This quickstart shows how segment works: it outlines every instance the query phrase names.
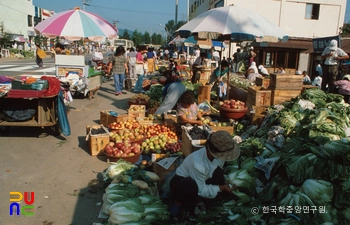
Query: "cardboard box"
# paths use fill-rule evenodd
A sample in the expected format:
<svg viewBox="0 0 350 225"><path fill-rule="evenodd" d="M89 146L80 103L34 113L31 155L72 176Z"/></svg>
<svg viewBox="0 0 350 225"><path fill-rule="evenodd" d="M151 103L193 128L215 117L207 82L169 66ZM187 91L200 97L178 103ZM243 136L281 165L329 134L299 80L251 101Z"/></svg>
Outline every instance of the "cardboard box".
<svg viewBox="0 0 350 225"><path fill-rule="evenodd" d="M137 119L141 126L148 125L163 124L163 121L159 120L148 120L148 118L146 117L137 117Z"/></svg>
<svg viewBox="0 0 350 225"><path fill-rule="evenodd" d="M273 105L280 104L286 101L290 101L291 99L297 97L300 93L301 95L301 89L297 90L272 90L272 94L271 103Z"/></svg>
<svg viewBox="0 0 350 225"><path fill-rule="evenodd" d="M303 76L301 75L297 75L277 74L271 74L270 77L270 89L275 90L301 90L303 85Z"/></svg>
<svg viewBox="0 0 350 225"><path fill-rule="evenodd" d="M182 135L181 133L182 139L182 150L183 154L185 157L192 153L193 152L205 146L206 140L206 139L197 140L193 140L189 134L188 132L193 128L192 126L190 127L182 126ZM206 134L209 135L209 132Z"/></svg>
<svg viewBox="0 0 350 225"><path fill-rule="evenodd" d="M106 127L110 126L108 125L114 122L120 122L125 121L129 119L134 119L135 117L131 115L126 114L122 115L114 116L109 113L114 110L103 110L101 111L100 112L100 124Z"/></svg>
<svg viewBox="0 0 350 225"><path fill-rule="evenodd" d="M138 117L145 117L146 115L146 105L130 105L129 109L128 110L128 115Z"/></svg>
<svg viewBox="0 0 350 225"><path fill-rule="evenodd" d="M152 165L153 172L157 174L160 178L159 184L160 188L164 183L164 181L167 175L172 172L176 170L176 168L180 166L183 160L180 156L178 159L176 159L174 163L167 169L157 164L157 162L153 162Z"/></svg>
<svg viewBox="0 0 350 225"><path fill-rule="evenodd" d="M109 133L107 129L103 126L99 125L94 125L90 126L87 126L86 128L88 147L89 145L89 152L92 156L103 155L104 155L103 151L105 147L110 141ZM91 131L93 129L98 129L100 128L104 129L105 133L101 134L92 134Z"/></svg>
<svg viewBox="0 0 350 225"><path fill-rule="evenodd" d="M251 103L252 105L259 106L270 106L271 104L271 90L267 90L261 89L263 87L253 86L248 88L248 93L247 102Z"/></svg>
<svg viewBox="0 0 350 225"><path fill-rule="evenodd" d="M224 130L228 132L232 135L234 132L234 127L232 126L210 126L210 127L214 133L215 132L220 130Z"/></svg>

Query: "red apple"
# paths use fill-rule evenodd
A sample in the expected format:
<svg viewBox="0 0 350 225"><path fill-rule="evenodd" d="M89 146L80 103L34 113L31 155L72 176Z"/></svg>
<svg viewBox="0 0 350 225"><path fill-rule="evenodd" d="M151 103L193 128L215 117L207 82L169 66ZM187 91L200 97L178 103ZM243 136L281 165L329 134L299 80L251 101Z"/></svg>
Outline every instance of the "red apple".
<svg viewBox="0 0 350 225"><path fill-rule="evenodd" d="M124 146L123 143L116 143L116 145L115 146L119 149L121 149L122 146Z"/></svg>

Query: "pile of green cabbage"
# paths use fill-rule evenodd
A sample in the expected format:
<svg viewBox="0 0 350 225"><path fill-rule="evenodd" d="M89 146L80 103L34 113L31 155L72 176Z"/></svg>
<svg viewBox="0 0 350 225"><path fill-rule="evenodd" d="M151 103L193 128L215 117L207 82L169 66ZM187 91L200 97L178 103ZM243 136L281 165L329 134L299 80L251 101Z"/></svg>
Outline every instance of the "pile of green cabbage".
<svg viewBox="0 0 350 225"><path fill-rule="evenodd" d="M350 224L350 139L344 130L350 127L350 105L343 102L343 96L336 94L327 94L318 89L309 89L296 98L277 106L270 107L268 114L260 127L248 127L249 136L242 134L241 151L241 155L238 160L229 163L225 168L227 180L239 188L234 192L234 196L223 201L220 206L227 211L226 220L221 219L222 223L236 224L240 225L249 224L286 224L290 225L303 224ZM291 212L282 211L283 207L287 206L294 207ZM255 214L252 210L254 206L259 212ZM278 208L275 214L273 208Z"/></svg>
<svg viewBox="0 0 350 225"><path fill-rule="evenodd" d="M109 184L105 191L103 198L102 211L104 214L109 216L108 221L108 225L125 224L123 225L132 224L136 225L165 224L169 219L169 212L166 205L162 203L161 199L156 195L156 191L151 190L152 184L154 187L154 182L152 182L152 178L147 176L147 172L138 168L134 165L123 160L120 160L115 163L111 164L103 174L105 179ZM150 188L141 188L133 183L136 180L144 182Z"/></svg>

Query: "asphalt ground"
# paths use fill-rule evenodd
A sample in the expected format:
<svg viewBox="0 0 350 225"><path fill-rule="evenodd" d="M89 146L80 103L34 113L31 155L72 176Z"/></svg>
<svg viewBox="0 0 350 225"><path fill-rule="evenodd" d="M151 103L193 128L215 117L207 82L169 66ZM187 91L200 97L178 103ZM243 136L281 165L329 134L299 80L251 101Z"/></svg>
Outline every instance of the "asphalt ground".
<svg viewBox="0 0 350 225"><path fill-rule="evenodd" d="M0 147L1 151L0 164L0 225L89 225L103 220L97 218L101 207L104 185L102 181L102 173L108 166L105 156L90 156L86 137L86 126L99 124L101 110L112 110L120 114L126 114L128 99L135 94L127 91L123 95L115 96L115 91L113 86L114 80L104 82L92 100L83 96L76 97L69 107L68 119L71 131L70 136L49 136L42 138L38 138L43 129L32 127L11 127L7 133L0 136ZM10 216L10 192L34 192L34 216ZM19 206L27 205L22 201Z"/></svg>

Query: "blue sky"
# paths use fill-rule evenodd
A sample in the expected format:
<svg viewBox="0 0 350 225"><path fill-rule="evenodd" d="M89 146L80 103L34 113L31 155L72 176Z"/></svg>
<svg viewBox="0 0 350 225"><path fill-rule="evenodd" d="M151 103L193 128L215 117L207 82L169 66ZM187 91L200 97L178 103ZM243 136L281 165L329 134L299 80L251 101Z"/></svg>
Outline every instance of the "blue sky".
<svg viewBox="0 0 350 225"><path fill-rule="evenodd" d="M85 10L99 15L111 23L115 20L117 21L117 27L122 29L137 30L143 33L144 32L165 34L165 29L158 24L165 24L170 20L175 20L175 10L176 0L92 0L87 3L91 6L85 6ZM33 5L46 9L53 10L57 12L68 10L78 6L82 9L82 0L33 0ZM187 20L187 0L178 0L178 21L183 20Z"/></svg>
<svg viewBox="0 0 350 225"><path fill-rule="evenodd" d="M115 19L117 22L117 27L119 28L133 30L131 31L137 30L141 32L158 33L165 34L165 29L158 24L165 24L171 19L175 20L175 4L176 0L91 0L87 3L91 6L85 6L85 10L99 15L112 23ZM68 10L78 6L82 8L82 0L33 0L33 5L58 12ZM187 0L178 0L178 21L183 20L187 20ZM346 14L344 22L350 22L350 0L347 0Z"/></svg>

